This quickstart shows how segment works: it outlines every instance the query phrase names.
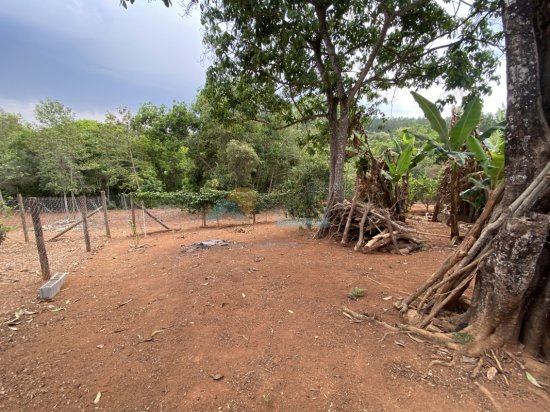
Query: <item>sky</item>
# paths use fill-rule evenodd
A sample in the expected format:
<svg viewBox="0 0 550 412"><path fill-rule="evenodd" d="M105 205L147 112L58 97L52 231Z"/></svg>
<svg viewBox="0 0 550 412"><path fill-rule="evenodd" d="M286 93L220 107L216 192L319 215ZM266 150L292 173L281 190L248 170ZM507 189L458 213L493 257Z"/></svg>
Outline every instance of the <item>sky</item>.
<svg viewBox="0 0 550 412"><path fill-rule="evenodd" d="M143 102L170 105L174 100L191 103L204 82L209 60L202 43L202 33L198 13L183 17L183 9L174 1L174 7L167 9L158 1L138 0L126 10L120 6L119 0L2 0L0 11L0 108L8 112L21 114L25 120L32 121L34 104L49 98L60 101L73 109L78 118L103 120L106 112L125 106L135 112ZM389 116L422 116L407 90L389 92L390 104L381 108ZM505 103L505 90L503 81L500 86L495 86L493 96L485 99L485 111L494 112ZM441 90L434 88L422 94L433 100L442 97Z"/></svg>
<svg viewBox="0 0 550 412"><path fill-rule="evenodd" d="M198 16L182 17L183 9L176 5L168 10L162 3L139 0L126 10L119 5L119 0L3 0L0 10L0 105L6 112L17 112L30 121L35 103L48 98L58 100L70 107L82 118L103 119L105 113L126 105L135 111L141 103L150 101L156 104L170 104L175 100L191 103L204 82L207 63L203 50L201 25Z"/></svg>

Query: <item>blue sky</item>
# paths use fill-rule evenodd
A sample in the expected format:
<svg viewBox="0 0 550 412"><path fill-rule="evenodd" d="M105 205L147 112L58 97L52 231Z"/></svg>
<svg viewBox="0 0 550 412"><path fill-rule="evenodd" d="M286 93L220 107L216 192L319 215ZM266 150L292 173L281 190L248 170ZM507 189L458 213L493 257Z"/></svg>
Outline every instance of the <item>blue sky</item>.
<svg viewBox="0 0 550 412"><path fill-rule="evenodd" d="M126 10L119 5L119 0L3 0L0 10L0 107L8 112L21 113L26 120L32 120L33 107L38 102L47 98L59 100L74 110L78 117L102 120L106 111L114 111L121 106L130 107L134 113L141 103L150 101L156 104L170 104L175 100L191 103L204 82L208 59L202 44L202 32L198 15L184 16L178 1L173 1L174 7L167 9L158 1L149 2L140 0ZM392 91L388 96L393 103L383 108L387 115L422 115L407 91ZM504 86L496 87L492 98L486 99L485 110L495 112L505 101ZM434 100L442 96L441 90L435 88L423 94Z"/></svg>

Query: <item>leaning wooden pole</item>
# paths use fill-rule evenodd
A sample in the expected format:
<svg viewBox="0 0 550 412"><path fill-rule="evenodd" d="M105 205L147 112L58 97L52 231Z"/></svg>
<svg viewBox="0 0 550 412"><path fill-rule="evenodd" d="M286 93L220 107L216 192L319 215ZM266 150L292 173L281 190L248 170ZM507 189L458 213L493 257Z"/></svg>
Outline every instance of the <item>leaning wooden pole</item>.
<svg viewBox="0 0 550 412"><path fill-rule="evenodd" d="M136 216L135 212L136 208L136 205L132 196L130 196L130 201L131 215L131 219L132 229L134 234L137 233Z"/></svg>
<svg viewBox="0 0 550 412"><path fill-rule="evenodd" d="M156 222L168 230L172 230L168 226L161 221L149 212L143 205L135 204L136 207L142 210L146 214L150 217Z"/></svg>
<svg viewBox="0 0 550 412"><path fill-rule="evenodd" d="M81 219L71 225L60 232L50 239L47 241L51 242L54 241L77 226L82 223L82 219ZM97 213L101 210L102 210L102 206L99 207L87 215L88 219Z"/></svg>
<svg viewBox="0 0 550 412"><path fill-rule="evenodd" d="M18 203L20 214L21 221L24 235L25 242L28 243L29 241L28 231L26 222L25 213L25 209L23 199L21 193L17 194Z"/></svg>
<svg viewBox="0 0 550 412"><path fill-rule="evenodd" d="M80 209L82 217L82 221L83 233L85 242L86 250L87 252L91 252L91 245L88 228L87 213L86 197L83 195L79 197Z"/></svg>
<svg viewBox="0 0 550 412"><path fill-rule="evenodd" d="M36 244L40 263L41 267L41 271L43 280L49 280L51 275L47 254L41 222L40 217L40 207L36 198L32 197L33 198L29 198L32 221L36 240Z"/></svg>
<svg viewBox="0 0 550 412"><path fill-rule="evenodd" d="M351 205L342 237L341 242L345 246L348 242L348 236L353 218L357 201L359 194L359 190L357 182L356 184L356 188L354 196Z"/></svg>
<svg viewBox="0 0 550 412"><path fill-rule="evenodd" d="M446 259L435 273L423 284L419 288L400 303L399 305L402 315L408 310L409 306L434 285L446 277L450 276L454 271L450 272L457 264L459 265L455 270L459 270L470 263L478 253L471 254L472 247L477 243L483 230L490 218L494 209L499 203L502 198L504 191L504 185L502 184L494 190L486 204L484 210L474 225L467 234L465 238L457 249L450 255ZM425 299L421 299L422 305Z"/></svg>

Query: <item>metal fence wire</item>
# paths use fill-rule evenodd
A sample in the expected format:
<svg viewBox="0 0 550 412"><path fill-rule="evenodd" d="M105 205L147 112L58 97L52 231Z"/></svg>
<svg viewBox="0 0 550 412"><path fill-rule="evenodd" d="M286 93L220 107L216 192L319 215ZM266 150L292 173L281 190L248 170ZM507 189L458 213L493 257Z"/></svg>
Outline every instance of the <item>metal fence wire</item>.
<svg viewBox="0 0 550 412"><path fill-rule="evenodd" d="M3 211L2 224L8 227L8 241L1 248L0 270L13 268L17 264L21 270L39 274L44 279L48 279L54 272L65 272L73 270L82 262L86 255L81 252L90 252L102 246L110 236L108 220L106 214L102 213L106 200L103 193L102 196L94 196L32 197L24 198L20 195ZM25 250L29 256L28 245L32 245L39 255L37 260L21 259L20 255Z"/></svg>
<svg viewBox="0 0 550 412"><path fill-rule="evenodd" d="M231 226L252 223L251 217L243 214L236 205L224 200L210 208L204 216L199 213L191 214L172 204L164 204L157 202L150 204L133 199L128 195L118 195L107 198L104 192L97 196L24 197L20 195L5 202L5 207L0 208L0 224L8 228L7 238L0 247L0 282L3 276L9 278L14 272L27 273L32 275L26 278L19 276L21 282L31 281L37 277L46 279L57 272L71 272L81 267L89 255L105 245L110 237L131 239L138 239L159 231L178 230L185 226ZM258 223L276 216L278 212L265 211L255 217Z"/></svg>

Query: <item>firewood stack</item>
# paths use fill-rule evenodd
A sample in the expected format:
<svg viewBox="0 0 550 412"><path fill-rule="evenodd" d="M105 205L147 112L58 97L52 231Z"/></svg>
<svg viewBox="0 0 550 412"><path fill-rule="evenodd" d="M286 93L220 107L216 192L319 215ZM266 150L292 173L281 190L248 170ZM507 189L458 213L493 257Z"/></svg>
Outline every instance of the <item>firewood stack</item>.
<svg viewBox="0 0 550 412"><path fill-rule="evenodd" d="M404 226L402 222L397 222L391 218L388 210L375 207L372 203L364 203L359 201L353 202L344 201L335 205L332 209L329 216L331 227L331 236L341 239L342 244L346 244L350 241L356 241L355 250L367 253L376 251L403 254L407 254L419 248L421 242L412 235L410 230Z"/></svg>

